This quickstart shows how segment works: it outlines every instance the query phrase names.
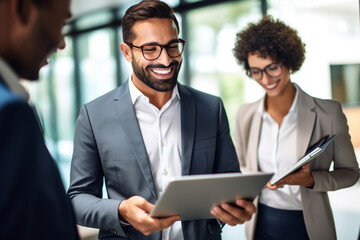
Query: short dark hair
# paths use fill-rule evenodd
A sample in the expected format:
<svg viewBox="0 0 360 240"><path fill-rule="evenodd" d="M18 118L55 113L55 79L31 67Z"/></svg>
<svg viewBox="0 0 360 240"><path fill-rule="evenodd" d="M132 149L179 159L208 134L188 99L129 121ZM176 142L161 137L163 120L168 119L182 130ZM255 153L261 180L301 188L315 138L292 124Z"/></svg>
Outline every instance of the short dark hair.
<svg viewBox="0 0 360 240"><path fill-rule="evenodd" d="M253 23L249 24L247 28L237 34L236 37L235 47L233 50L234 55L239 64L243 64L246 70L250 70L248 59L249 54L259 53L261 57L269 57L278 63L285 65L292 73L299 70L305 59L305 45L301 40L297 33L297 31L288 26L283 22L279 20L274 20L272 16L266 15L256 24Z"/></svg>
<svg viewBox="0 0 360 240"><path fill-rule="evenodd" d="M53 1L54 0L31 0L31 2L35 5L39 7L49 7ZM20 3L17 5L21 6L23 5L23 1L25 0L21 0L17 1Z"/></svg>
<svg viewBox="0 0 360 240"><path fill-rule="evenodd" d="M38 6L47 6L51 5L51 4L53 0L32 0L33 3Z"/></svg>
<svg viewBox="0 0 360 240"><path fill-rule="evenodd" d="M167 4L159 0L144 0L139 3L130 7L126 12L122 20L122 28L123 38L124 42L131 42L135 37L132 32L132 28L136 21L146 20L152 18L169 18L173 20L179 33L180 31L179 24L174 14L174 10Z"/></svg>
<svg viewBox="0 0 360 240"><path fill-rule="evenodd" d="M36 6L40 8L46 8L50 7L52 3L55 0L31 0L32 3ZM18 0L18 8L17 10L20 15L22 13L24 9L23 10L24 6L24 0Z"/></svg>

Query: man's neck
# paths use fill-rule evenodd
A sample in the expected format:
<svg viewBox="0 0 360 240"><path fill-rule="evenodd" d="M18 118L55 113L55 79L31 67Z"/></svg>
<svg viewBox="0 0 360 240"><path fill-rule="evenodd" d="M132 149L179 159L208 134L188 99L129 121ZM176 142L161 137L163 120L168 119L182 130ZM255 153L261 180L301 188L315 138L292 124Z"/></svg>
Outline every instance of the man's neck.
<svg viewBox="0 0 360 240"><path fill-rule="evenodd" d="M144 83L141 81L137 79L134 79L133 75L131 80L132 80L135 87L145 96L149 98L149 102L160 110L170 99L172 97L173 89L169 91L163 92L155 90L149 87Z"/></svg>

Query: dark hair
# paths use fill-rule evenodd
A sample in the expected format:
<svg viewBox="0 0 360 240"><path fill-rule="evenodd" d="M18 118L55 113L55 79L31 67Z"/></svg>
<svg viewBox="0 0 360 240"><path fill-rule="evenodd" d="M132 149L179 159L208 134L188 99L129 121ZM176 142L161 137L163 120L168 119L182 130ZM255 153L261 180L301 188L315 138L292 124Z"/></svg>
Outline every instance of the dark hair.
<svg viewBox="0 0 360 240"><path fill-rule="evenodd" d="M299 70L305 58L305 45L297 34L297 31L284 24L285 23L279 20L275 20L270 16L265 16L256 24L252 23L245 29L237 34L236 37L235 47L233 50L234 55L239 64L244 64L245 70L249 70L248 58L249 54L259 53L261 57L269 57L278 63L285 65L292 73Z"/></svg>
<svg viewBox="0 0 360 240"><path fill-rule="evenodd" d="M32 0L33 3L38 6L44 7L48 7L50 4L51 6L52 0Z"/></svg>
<svg viewBox="0 0 360 240"><path fill-rule="evenodd" d="M55 0L31 0L32 3L36 6L40 8L46 8L50 7L52 3ZM22 13L24 9L24 0L18 0L18 6L17 10L19 14L23 14Z"/></svg>
<svg viewBox="0 0 360 240"><path fill-rule="evenodd" d="M32 0L29 2L31 2L35 5L39 7L47 7L51 6L51 2L52 4L53 0ZM18 3L19 1L18 5L22 6L23 5L23 1L25 0L19 0Z"/></svg>
<svg viewBox="0 0 360 240"><path fill-rule="evenodd" d="M161 1L157 0L144 0L139 3L130 7L126 12L122 20L122 28L123 38L124 42L131 42L135 37L132 32L132 28L136 21L146 20L152 18L169 18L173 20L179 33L180 31L178 22L174 14L174 10L167 4Z"/></svg>

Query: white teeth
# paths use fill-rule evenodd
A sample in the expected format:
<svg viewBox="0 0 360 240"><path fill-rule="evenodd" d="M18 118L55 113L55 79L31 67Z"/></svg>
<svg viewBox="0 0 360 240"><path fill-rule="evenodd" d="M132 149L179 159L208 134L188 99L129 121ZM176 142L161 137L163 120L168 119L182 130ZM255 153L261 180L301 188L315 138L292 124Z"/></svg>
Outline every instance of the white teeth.
<svg viewBox="0 0 360 240"><path fill-rule="evenodd" d="M273 84L265 86L269 89L275 88L274 87L278 84L276 83Z"/></svg>
<svg viewBox="0 0 360 240"><path fill-rule="evenodd" d="M171 69L170 69L164 70L166 69L162 70L156 69L158 70L153 69L154 72L158 74L166 74L170 73Z"/></svg>

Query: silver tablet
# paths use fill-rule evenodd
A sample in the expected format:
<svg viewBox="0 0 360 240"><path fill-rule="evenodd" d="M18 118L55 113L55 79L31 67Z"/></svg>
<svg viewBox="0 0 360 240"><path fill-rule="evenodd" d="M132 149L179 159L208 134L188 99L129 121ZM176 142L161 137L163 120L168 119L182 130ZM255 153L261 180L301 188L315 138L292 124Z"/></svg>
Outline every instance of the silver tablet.
<svg viewBox="0 0 360 240"><path fill-rule="evenodd" d="M252 200L257 196L268 181L269 181L273 174L271 173L253 173L249 174L233 173L224 173L222 174L213 174L195 175L183 176L172 181L168 186L165 191L159 199L150 214L153 217L164 217L176 215L180 215L180 220L186 220L205 219L216 218L210 214L210 210L214 205L218 205L225 202L232 203L238 198L242 198Z"/></svg>

